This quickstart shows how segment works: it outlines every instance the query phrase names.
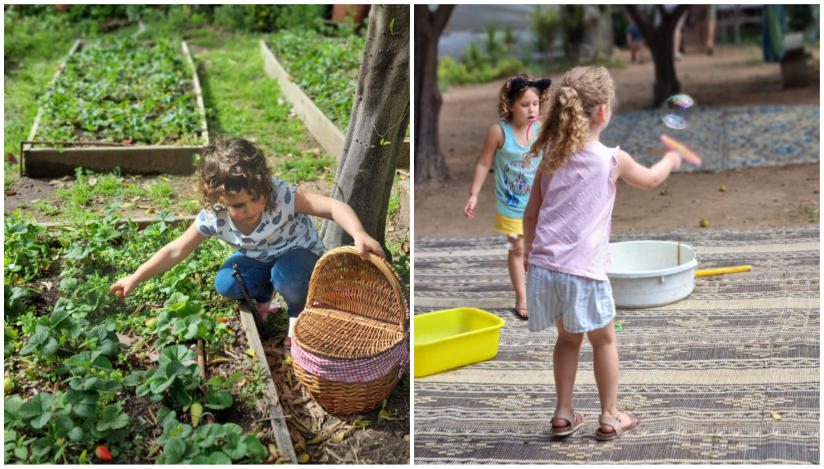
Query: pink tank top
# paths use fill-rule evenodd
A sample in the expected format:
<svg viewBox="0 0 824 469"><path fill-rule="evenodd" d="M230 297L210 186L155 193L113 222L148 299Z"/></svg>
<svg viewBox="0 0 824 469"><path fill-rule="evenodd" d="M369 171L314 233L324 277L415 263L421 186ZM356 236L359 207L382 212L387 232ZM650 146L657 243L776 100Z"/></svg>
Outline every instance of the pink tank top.
<svg viewBox="0 0 824 469"><path fill-rule="evenodd" d="M617 148L609 148L598 142L588 142L582 150L571 155L566 165L562 166L550 177L541 177L541 188L543 199L539 214L533 246L529 256L529 263L545 269L607 282L607 268L609 264L609 241L611 229L611 216L615 195L615 186L612 181L612 174L617 164Z"/></svg>

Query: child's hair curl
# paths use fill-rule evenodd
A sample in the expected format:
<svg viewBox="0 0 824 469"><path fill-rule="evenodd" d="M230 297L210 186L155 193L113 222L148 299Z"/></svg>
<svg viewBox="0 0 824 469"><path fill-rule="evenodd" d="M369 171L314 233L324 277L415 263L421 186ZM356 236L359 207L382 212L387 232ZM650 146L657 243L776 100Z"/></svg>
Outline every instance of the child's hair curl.
<svg viewBox="0 0 824 469"><path fill-rule="evenodd" d="M244 139L232 139L230 140L218 140L208 145L202 153L197 166L198 179L197 188L198 193L202 196L204 208L216 212L220 210L221 198L225 195L236 195L243 189L254 198L262 195L266 200L266 209L275 210L277 206L273 193L274 189L270 176L271 170L262 151L250 142Z"/></svg>
<svg viewBox="0 0 824 469"><path fill-rule="evenodd" d="M563 76L561 86L555 90L551 97L548 118L544 121L536 141L524 157L528 162L539 156L543 151L543 158L538 170L547 175L551 175L567 162L571 154L582 149L590 132L591 122L597 109L602 105L609 105L612 110L616 107L615 88L609 73L605 67L582 66L573 68Z"/></svg>
<svg viewBox="0 0 824 469"><path fill-rule="evenodd" d="M548 88L542 92L536 88L524 87L512 96L510 94L513 79L522 78L528 81L535 81L534 77L528 74L519 74L508 79L502 87L499 93L499 97L498 110L500 118L507 123L511 123L513 113L510 109L515 102L522 97L526 90L531 89L535 90L539 96L539 109L543 108L550 95Z"/></svg>

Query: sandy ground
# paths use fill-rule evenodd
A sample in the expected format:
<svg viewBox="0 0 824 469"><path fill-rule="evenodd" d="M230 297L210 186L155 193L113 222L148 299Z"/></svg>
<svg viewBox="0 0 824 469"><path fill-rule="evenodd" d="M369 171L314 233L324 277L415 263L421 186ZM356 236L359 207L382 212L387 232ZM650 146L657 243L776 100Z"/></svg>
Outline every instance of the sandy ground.
<svg viewBox="0 0 824 469"><path fill-rule="evenodd" d="M712 227L744 228L818 223L820 219L820 163L772 168L760 168L710 173L672 174L664 185L653 191L637 189L619 181L613 220L613 230L666 230L674 228L699 229L699 220L706 217ZM467 200L476 162L481 153L486 132L490 125L498 119L496 111L497 95L503 80L478 86L449 89L445 94L440 123L441 147L446 156L452 179L443 186L416 187L414 198L415 236L494 234L495 200L493 179L488 177L481 192L473 221L466 219L462 212ZM820 104L820 79L819 50L812 50L813 60L809 62L812 85L804 89L782 90L779 65L760 62L760 49L720 47L713 56L700 55L688 44L687 55L676 65L683 92L691 95L696 102L708 106L729 106L795 104ZM621 70L611 70L619 103L616 113L631 112L651 105L654 72L652 63L630 64L628 52L618 51L618 57L628 66ZM555 83L559 82L562 74L549 75ZM726 185L726 192L720 192L720 185Z"/></svg>

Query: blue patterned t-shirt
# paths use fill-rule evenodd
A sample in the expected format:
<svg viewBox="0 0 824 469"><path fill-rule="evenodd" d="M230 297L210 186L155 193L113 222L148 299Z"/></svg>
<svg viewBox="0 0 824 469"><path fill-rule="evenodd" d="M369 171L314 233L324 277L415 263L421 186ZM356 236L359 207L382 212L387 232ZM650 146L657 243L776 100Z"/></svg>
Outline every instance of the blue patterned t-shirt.
<svg viewBox="0 0 824 469"><path fill-rule="evenodd" d="M264 262L271 261L289 251L300 248L308 249L319 256L323 255L325 249L320 238L315 224L307 214L295 214L294 198L297 188L276 177L271 177L274 188L274 198L277 206L274 211L266 209L261 215L261 221L257 228L249 235L242 234L235 226L226 208L214 212L210 210L202 210L195 221L201 235L208 237L216 236L237 251L250 258Z"/></svg>

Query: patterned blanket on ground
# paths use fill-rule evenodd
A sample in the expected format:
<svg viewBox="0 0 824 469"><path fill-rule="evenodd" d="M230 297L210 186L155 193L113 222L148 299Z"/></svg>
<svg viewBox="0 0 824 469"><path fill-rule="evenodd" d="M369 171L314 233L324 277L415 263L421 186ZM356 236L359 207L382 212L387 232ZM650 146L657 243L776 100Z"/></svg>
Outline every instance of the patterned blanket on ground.
<svg viewBox="0 0 824 469"><path fill-rule="evenodd" d="M632 232L614 236L612 240L651 239L681 241L697 248L700 269L749 264L753 272L697 278L695 291L682 302L654 309L618 311L616 321L624 326L617 336L620 359L619 408L637 414L643 422L640 428L613 442L598 442L594 437L600 406L592 370L592 349L584 339L575 389L575 409L586 416L585 426L570 438L555 440L548 436L555 404L551 354L557 333L553 330L530 335L525 321L519 320L513 310L514 296L507 272L506 253L502 236L417 238L415 245L415 314L458 306L476 306L506 319L497 356L492 360L414 380L414 452L416 464L577 463L659 464L670 463L781 463L796 464L819 460L820 450L820 229L819 225L742 231L716 230L651 233Z"/></svg>

